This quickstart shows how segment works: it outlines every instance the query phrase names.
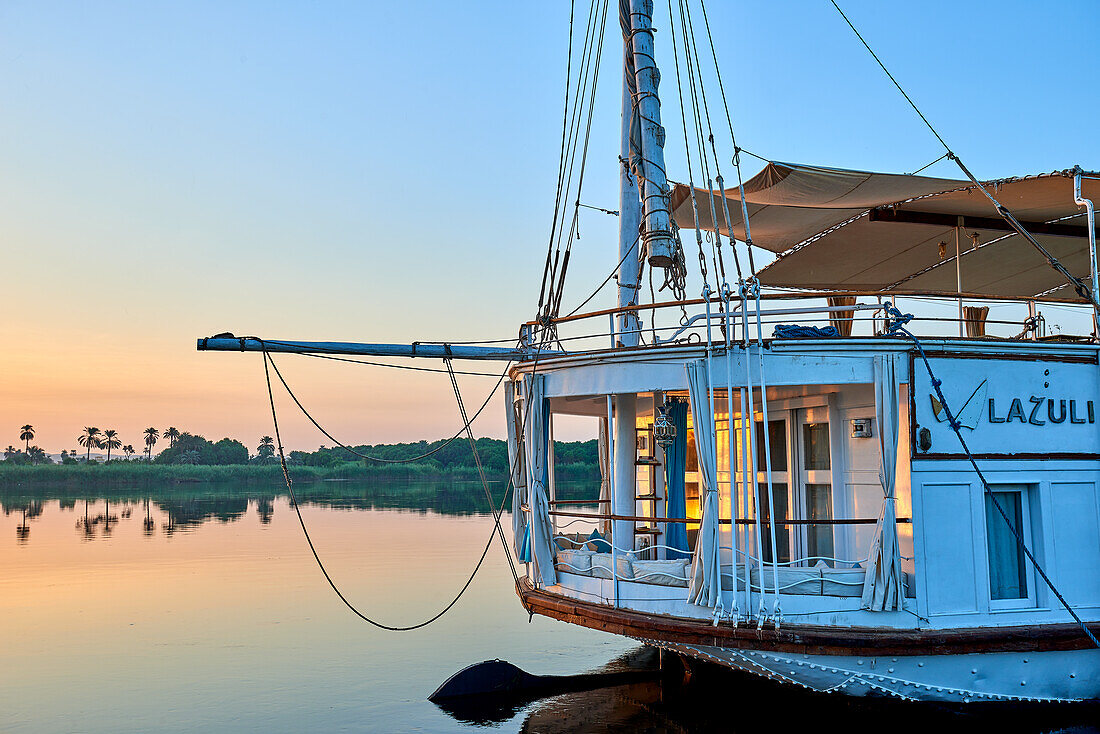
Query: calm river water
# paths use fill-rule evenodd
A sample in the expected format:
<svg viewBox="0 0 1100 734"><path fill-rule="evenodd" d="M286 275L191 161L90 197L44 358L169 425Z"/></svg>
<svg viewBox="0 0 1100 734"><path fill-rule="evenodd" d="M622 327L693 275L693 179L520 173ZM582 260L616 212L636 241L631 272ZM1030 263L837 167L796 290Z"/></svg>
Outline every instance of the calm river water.
<svg viewBox="0 0 1100 734"><path fill-rule="evenodd" d="M821 729L826 721L856 730L887 725L893 731L960 730L999 725L1006 731L1096 731L1094 708L966 712L891 704L869 704L809 695L704 667L686 682L679 674L586 693L571 693L511 708L447 713L425 699L449 674L478 661L503 658L534 674L564 674L635 667L653 659L633 641L536 617L529 621L513 591L511 576L499 547L492 548L482 571L452 611L425 629L397 634L373 628L349 613L327 586L307 548L284 489L249 486L176 485L159 490L0 492L0 629L0 732L286 731L458 731L483 728L504 732L663 731L750 731L765 727ZM320 554L347 596L365 612L388 624L409 624L435 614L462 587L493 527L480 486L324 482L301 486L304 515Z"/></svg>

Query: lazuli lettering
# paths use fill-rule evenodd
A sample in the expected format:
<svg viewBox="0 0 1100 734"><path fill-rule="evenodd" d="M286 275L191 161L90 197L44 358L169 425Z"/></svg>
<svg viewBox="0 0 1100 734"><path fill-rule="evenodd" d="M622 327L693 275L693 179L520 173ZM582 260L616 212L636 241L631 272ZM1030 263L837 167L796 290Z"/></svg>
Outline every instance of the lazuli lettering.
<svg viewBox="0 0 1100 734"><path fill-rule="evenodd" d="M1018 419L1021 423L1027 423L1023 410L1021 400L1018 398L1014 398L1012 402L1007 416L1006 417L1006 422L1011 422L1014 418ZM1073 405L1071 400L1071 409Z"/></svg>
<svg viewBox="0 0 1100 734"><path fill-rule="evenodd" d="M1070 414L1070 422L1076 424L1084 424L1086 421L1086 419L1077 417L1076 412L1076 400L1069 400Z"/></svg>
<svg viewBox="0 0 1100 734"><path fill-rule="evenodd" d="M1048 417L1051 423L1061 423L1065 421L1066 417L1066 401L1063 399L1059 401L1060 409L1059 415L1056 418L1054 411L1054 399L1048 399Z"/></svg>
<svg viewBox="0 0 1100 734"><path fill-rule="evenodd" d="M1006 422L1004 418L997 417L995 414L995 402L994 398L990 398L988 402L989 402L989 423L1001 423Z"/></svg>
<svg viewBox="0 0 1100 734"><path fill-rule="evenodd" d="M1044 401L1044 398L1037 396L1031 396L1029 399L1033 404L1028 420L1029 423L1040 426L1045 425L1045 421L1039 420L1036 419L1036 413Z"/></svg>

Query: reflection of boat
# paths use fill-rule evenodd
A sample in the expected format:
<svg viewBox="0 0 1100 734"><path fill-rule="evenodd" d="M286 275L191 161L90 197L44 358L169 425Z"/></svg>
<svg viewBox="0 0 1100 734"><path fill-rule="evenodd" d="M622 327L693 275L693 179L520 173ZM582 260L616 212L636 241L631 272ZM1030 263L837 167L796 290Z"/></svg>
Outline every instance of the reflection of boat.
<svg viewBox="0 0 1100 734"><path fill-rule="evenodd" d="M526 567L517 589L527 611L643 640L684 655L819 691L958 702L1021 700L1068 701L1100 697L1100 655L1088 626L1100 629L1100 456L1095 225L1087 195L1098 177L1078 169L991 182L869 172L772 162L744 184L725 190L707 100L697 37L710 37L682 8L670 23L684 125L688 185L667 183L650 0L621 0L624 57L618 308L561 316L560 306L577 213L555 220L537 318L523 325L516 347L418 343L402 345L269 341L224 335L200 340L199 349L514 360L505 385L514 485L514 550ZM588 417L600 435L605 481L597 515L557 496L551 435L560 416ZM1038 308L1046 303L1078 308L1092 336L1046 338ZM568 125L558 203L576 201L567 149L582 135ZM641 273L647 265L674 297L661 303L645 300ZM939 303L910 324L895 300L913 296ZM1028 313L1016 325L987 320L985 302ZM680 229L693 230L701 270L689 274ZM571 98L579 121L592 90L582 74ZM941 335L945 307L958 307L958 335ZM702 280L702 297L687 299L688 279ZM585 53L603 37L594 19ZM763 250L776 256L767 268L754 267Z"/></svg>

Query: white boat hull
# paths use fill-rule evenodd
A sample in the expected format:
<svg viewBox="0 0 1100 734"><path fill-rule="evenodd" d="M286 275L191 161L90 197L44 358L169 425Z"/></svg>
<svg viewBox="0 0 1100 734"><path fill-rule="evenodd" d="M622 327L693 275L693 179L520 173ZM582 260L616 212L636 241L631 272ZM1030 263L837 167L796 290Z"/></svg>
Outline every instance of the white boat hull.
<svg viewBox="0 0 1100 734"><path fill-rule="evenodd" d="M968 703L997 701L1076 702L1100 699L1100 650L1093 649L1065 651L980 653L951 655L886 656L882 657L794 654L642 640L647 643L687 656L823 693L837 693L854 696L887 696L905 700Z"/></svg>

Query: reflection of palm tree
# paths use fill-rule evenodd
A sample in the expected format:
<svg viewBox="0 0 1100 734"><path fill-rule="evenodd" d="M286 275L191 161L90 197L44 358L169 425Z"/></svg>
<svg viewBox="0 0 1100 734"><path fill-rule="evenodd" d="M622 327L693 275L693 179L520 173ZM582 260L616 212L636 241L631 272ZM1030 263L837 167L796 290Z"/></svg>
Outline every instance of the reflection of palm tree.
<svg viewBox="0 0 1100 734"><path fill-rule="evenodd" d="M34 439L35 435L35 431L32 425L28 424L21 427L20 440L25 440L25 449L29 454L29 441Z"/></svg>
<svg viewBox="0 0 1100 734"><path fill-rule="evenodd" d="M170 443L170 447L174 447L175 440L179 438L181 434L179 430L174 427L170 427L162 433L162 437L169 439Z"/></svg>
<svg viewBox="0 0 1100 734"><path fill-rule="evenodd" d="M84 432L78 439L78 443L87 448L86 457L86 462L90 461L90 452L91 448L100 448L100 430L96 427L85 427Z"/></svg>
<svg viewBox="0 0 1100 734"><path fill-rule="evenodd" d="M107 462L110 462L111 450L114 449L118 449L122 446L121 441L118 437L117 431L113 429L106 429L104 432L104 437L101 443L101 446L107 449Z"/></svg>
<svg viewBox="0 0 1100 734"><path fill-rule="evenodd" d="M85 539L91 539L94 535L94 527L93 523L89 517L89 502L87 498L85 498L85 508L84 517L77 522L77 527L83 529Z"/></svg>
<svg viewBox="0 0 1100 734"><path fill-rule="evenodd" d="M17 539L21 542L26 542L29 537L29 526L27 523L27 508L24 504L22 508L22 523L16 527L17 535Z"/></svg>
<svg viewBox="0 0 1100 734"><path fill-rule="evenodd" d="M146 513L143 523L143 528L146 535L152 534L154 527L154 521L151 516L150 500L147 496L144 500L144 505Z"/></svg>
<svg viewBox="0 0 1100 734"><path fill-rule="evenodd" d="M150 427L144 430L147 458L151 461L151 452L159 437L159 431L154 427Z"/></svg>
<svg viewBox="0 0 1100 734"><path fill-rule="evenodd" d="M261 497L257 499L257 513L262 524L270 524L273 513L273 497Z"/></svg>

